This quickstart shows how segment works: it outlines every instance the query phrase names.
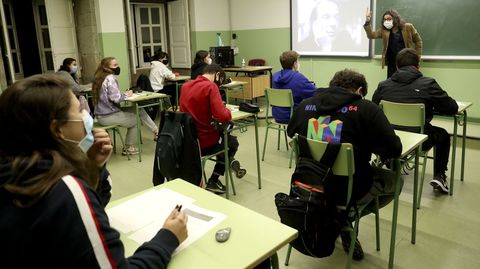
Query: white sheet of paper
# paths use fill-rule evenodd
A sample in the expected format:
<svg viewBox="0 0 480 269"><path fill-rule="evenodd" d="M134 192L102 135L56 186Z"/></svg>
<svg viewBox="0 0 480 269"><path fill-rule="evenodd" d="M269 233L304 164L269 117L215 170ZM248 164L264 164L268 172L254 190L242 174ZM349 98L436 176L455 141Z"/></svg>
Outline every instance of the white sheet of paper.
<svg viewBox="0 0 480 269"><path fill-rule="evenodd" d="M188 232L188 238L175 250L174 255L188 246L201 237L227 217L224 214L202 208L192 204L195 201L191 198L166 188L149 191L117 206L111 208L107 210L111 226L123 233L127 234L132 233L128 237L139 244L151 240L162 227L166 218L177 205L182 205L182 210L187 214L188 218L187 226Z"/></svg>
<svg viewBox="0 0 480 269"><path fill-rule="evenodd" d="M153 222L161 220L162 225L167 217L175 207L177 205L186 205L191 204L194 200L191 198L165 188L157 190L151 190L117 206L111 208L107 210L107 214L110 220L110 224L116 229L123 233L129 233L140 229L148 225Z"/></svg>
<svg viewBox="0 0 480 269"><path fill-rule="evenodd" d="M188 232L188 238L177 248L173 254L174 255L187 247L201 237L227 217L224 214L212 211L190 204L188 205L183 205L182 209L188 216L187 228ZM152 222L147 226L138 230L129 236L129 238L140 244L151 239L163 225L164 219Z"/></svg>

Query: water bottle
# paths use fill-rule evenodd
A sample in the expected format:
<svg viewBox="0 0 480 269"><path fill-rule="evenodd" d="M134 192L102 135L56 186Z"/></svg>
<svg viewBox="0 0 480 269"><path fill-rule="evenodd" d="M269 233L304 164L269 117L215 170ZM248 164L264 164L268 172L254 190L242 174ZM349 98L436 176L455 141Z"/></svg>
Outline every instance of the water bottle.
<svg viewBox="0 0 480 269"><path fill-rule="evenodd" d="M245 67L246 63L244 58L242 58L242 67Z"/></svg>
<svg viewBox="0 0 480 269"><path fill-rule="evenodd" d="M221 37L221 33L217 33L217 46L223 46L222 38Z"/></svg>

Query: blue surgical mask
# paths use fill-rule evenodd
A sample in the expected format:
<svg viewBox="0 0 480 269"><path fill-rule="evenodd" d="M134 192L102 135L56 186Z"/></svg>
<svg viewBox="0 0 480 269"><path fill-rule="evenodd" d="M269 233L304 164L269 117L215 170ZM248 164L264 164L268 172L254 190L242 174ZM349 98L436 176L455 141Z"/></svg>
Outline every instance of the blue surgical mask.
<svg viewBox="0 0 480 269"><path fill-rule="evenodd" d="M82 113L83 114L82 119L86 133L85 137L81 140L80 141L76 141L68 139L64 140L76 143L77 143L81 150L85 153L89 152L88 151L94 143L94 137L92 132L94 123L94 120L86 110L83 110ZM79 121L77 120L69 120L72 121Z"/></svg>

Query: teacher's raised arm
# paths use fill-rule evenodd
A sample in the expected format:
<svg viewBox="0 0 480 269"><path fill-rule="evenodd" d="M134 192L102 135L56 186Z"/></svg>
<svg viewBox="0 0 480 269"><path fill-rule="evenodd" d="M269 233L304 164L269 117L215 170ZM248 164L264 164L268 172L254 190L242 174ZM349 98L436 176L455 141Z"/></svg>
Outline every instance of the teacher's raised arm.
<svg viewBox="0 0 480 269"><path fill-rule="evenodd" d="M370 39L382 38L383 42L382 61L382 69L387 63L387 78L391 77L397 70L396 63L396 56L398 52L404 48L414 48L420 57L422 53L423 42L420 35L413 25L405 21L396 10L392 9L386 10L382 17L381 26L377 30L373 31L371 23L372 13L367 7L366 20L364 26L367 36Z"/></svg>

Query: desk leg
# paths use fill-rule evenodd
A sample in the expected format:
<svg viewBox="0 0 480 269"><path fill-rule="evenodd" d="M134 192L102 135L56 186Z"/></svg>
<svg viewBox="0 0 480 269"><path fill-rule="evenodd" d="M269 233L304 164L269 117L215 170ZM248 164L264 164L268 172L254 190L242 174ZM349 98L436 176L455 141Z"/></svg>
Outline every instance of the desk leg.
<svg viewBox="0 0 480 269"><path fill-rule="evenodd" d="M461 169L461 181L465 180L464 179L464 174L465 156L466 138L467 120L467 114L466 109L463 113L463 129L462 146L462 150Z"/></svg>
<svg viewBox="0 0 480 269"><path fill-rule="evenodd" d="M413 199L412 216L412 228L411 243L415 245L416 237L416 233L417 213L417 206L418 186L418 168L419 162L420 148L418 147L415 152L414 183Z"/></svg>
<svg viewBox="0 0 480 269"><path fill-rule="evenodd" d="M254 118L255 137L256 147L257 166L258 180L258 188L261 189L261 176L259 150L259 144L258 131L257 116L255 113Z"/></svg>
<svg viewBox="0 0 480 269"><path fill-rule="evenodd" d="M399 204L400 182L401 170L400 159L395 159L394 163L396 180L395 190L394 197L393 213L392 218L391 241L390 244L389 263L388 267L389 269L393 269L394 262L395 248L396 232L397 224L398 210Z"/></svg>
<svg viewBox="0 0 480 269"><path fill-rule="evenodd" d="M279 269L279 265L278 256L277 252L276 252L270 257L272 269Z"/></svg>
<svg viewBox="0 0 480 269"><path fill-rule="evenodd" d="M138 103L136 101L135 104L135 111L136 119L137 135L137 139L138 155L139 162L141 162L141 155L142 151L141 142L141 127L139 111Z"/></svg>
<svg viewBox="0 0 480 269"><path fill-rule="evenodd" d="M178 110L179 104L179 83L177 82L175 83L176 87L176 101L175 99L176 103L176 110Z"/></svg>
<svg viewBox="0 0 480 269"><path fill-rule="evenodd" d="M452 151L451 169L450 186L450 190L449 192L450 196L453 195L454 184L455 166L456 154L457 134L458 130L457 129L458 119L458 115L454 115L454 130L452 142L452 147L451 151Z"/></svg>
<svg viewBox="0 0 480 269"><path fill-rule="evenodd" d="M225 170L224 174L226 190L226 198L229 199L229 192L230 178L231 174L230 173L230 169L228 151L228 133L226 130L222 133L224 133L224 164Z"/></svg>

